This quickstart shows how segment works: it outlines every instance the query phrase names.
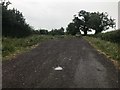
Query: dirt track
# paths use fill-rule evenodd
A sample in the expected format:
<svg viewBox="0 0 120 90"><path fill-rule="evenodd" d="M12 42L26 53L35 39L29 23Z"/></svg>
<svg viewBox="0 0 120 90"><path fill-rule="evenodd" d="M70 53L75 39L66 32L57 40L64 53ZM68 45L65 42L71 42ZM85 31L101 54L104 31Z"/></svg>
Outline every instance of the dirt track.
<svg viewBox="0 0 120 90"><path fill-rule="evenodd" d="M88 42L81 38L74 38L72 39L50 40L41 44L37 47L29 52L20 55L16 58L12 60L3 62L2 66L3 68L3 84L3 88L114 88L118 87L118 75L117 71L111 62L103 55L102 55L93 48ZM60 66L64 69L61 71L55 71L54 68L58 66Z"/></svg>

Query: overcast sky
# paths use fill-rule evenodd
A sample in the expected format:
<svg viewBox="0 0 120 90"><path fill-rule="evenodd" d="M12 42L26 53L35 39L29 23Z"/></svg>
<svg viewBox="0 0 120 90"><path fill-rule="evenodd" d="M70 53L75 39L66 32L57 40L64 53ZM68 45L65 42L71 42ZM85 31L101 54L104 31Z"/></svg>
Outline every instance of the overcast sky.
<svg viewBox="0 0 120 90"><path fill-rule="evenodd" d="M23 14L26 19L27 23L28 23L36 29L42 28L44 29L51 30L51 29L63 27L66 28L68 24L72 21L73 17L73 15L77 14L80 10L83 10L93 12L98 12L96 11L102 12L106 12L110 15L108 16L112 16L112 18L116 19L116 24L118 21L118 1L120 0L102 0L98 2L98 0L10 0L12 4L11 6L10 4L10 8L12 7L16 8L23 13Z"/></svg>

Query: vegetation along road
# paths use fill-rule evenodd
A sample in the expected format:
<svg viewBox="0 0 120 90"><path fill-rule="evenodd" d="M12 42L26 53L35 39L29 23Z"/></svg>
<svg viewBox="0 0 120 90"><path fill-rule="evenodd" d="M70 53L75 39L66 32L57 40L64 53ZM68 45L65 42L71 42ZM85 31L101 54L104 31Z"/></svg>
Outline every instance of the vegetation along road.
<svg viewBox="0 0 120 90"><path fill-rule="evenodd" d="M58 39L46 41L42 43L35 48L30 51L23 54L19 55L15 58L11 60L9 60L3 61L3 84L3 88L117 88L118 86L118 74L116 69L110 60L108 60L105 56L101 54L92 47L87 41L82 38L73 38L71 39Z"/></svg>

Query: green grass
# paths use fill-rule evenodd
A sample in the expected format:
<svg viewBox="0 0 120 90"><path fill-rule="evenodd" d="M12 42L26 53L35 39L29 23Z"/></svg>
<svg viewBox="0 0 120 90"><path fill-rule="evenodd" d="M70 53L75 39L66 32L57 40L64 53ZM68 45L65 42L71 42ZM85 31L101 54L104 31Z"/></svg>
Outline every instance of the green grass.
<svg viewBox="0 0 120 90"><path fill-rule="evenodd" d="M120 62L120 46L116 43L111 42L109 41L103 40L99 38L92 37L86 36L85 39L91 43L95 48L103 52L108 56L114 60L116 60Z"/></svg>
<svg viewBox="0 0 120 90"><path fill-rule="evenodd" d="M54 36L50 35L33 35L25 38L17 38L3 37L2 40L2 56L3 60L5 60L9 59L14 56L16 55L14 54L18 54L25 51L29 51L31 48L36 47L34 46L44 41L46 41L52 39L59 39L66 38L70 38L73 36L68 36L64 35L60 36L58 35Z"/></svg>

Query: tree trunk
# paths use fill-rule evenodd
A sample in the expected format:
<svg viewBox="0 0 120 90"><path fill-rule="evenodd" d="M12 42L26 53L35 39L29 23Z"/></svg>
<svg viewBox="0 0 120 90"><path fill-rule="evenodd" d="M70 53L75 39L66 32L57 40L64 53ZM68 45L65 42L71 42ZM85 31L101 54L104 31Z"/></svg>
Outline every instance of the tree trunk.
<svg viewBox="0 0 120 90"><path fill-rule="evenodd" d="M95 30L95 34L97 34L101 33L104 29L103 28L99 28Z"/></svg>
<svg viewBox="0 0 120 90"><path fill-rule="evenodd" d="M95 34L97 34L101 32L95 31Z"/></svg>
<svg viewBox="0 0 120 90"><path fill-rule="evenodd" d="M88 35L87 34L87 30L84 31L84 36Z"/></svg>
<svg viewBox="0 0 120 90"><path fill-rule="evenodd" d="M95 30L95 34L98 34L97 30L96 32Z"/></svg>

